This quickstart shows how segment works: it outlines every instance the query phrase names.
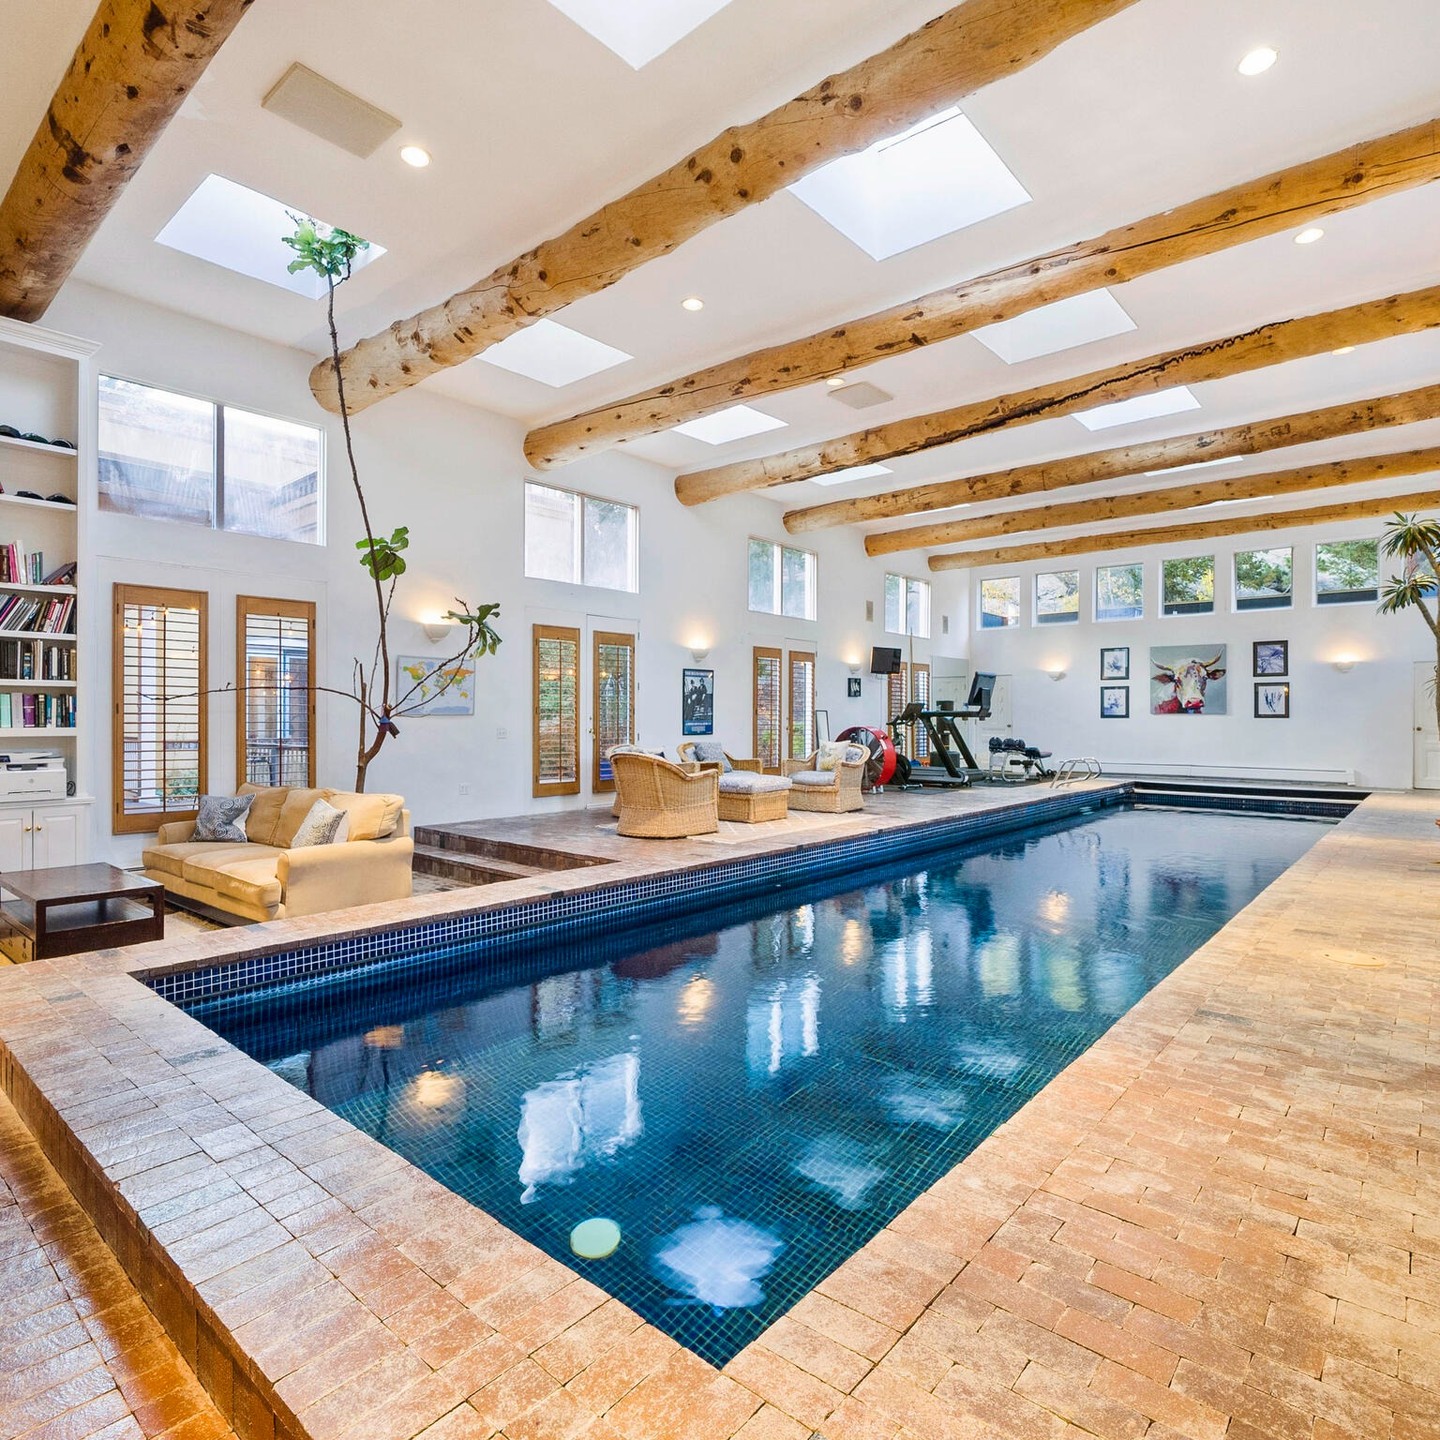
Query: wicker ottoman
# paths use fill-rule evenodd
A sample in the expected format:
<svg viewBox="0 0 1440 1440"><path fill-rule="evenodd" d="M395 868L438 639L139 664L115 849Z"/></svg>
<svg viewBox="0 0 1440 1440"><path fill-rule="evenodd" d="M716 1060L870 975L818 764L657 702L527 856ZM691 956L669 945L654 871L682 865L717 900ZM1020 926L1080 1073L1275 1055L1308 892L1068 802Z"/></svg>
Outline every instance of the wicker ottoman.
<svg viewBox="0 0 1440 1440"><path fill-rule="evenodd" d="M718 816L719 820L754 823L786 819L792 783L784 777L741 771L733 771L719 775Z"/></svg>

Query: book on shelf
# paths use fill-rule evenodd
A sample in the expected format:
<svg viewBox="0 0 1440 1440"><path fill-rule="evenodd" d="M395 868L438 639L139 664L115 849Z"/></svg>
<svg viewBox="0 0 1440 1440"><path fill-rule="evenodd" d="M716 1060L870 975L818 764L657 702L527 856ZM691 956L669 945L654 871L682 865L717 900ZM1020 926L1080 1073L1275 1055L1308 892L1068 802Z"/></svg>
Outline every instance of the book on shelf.
<svg viewBox="0 0 1440 1440"><path fill-rule="evenodd" d="M37 679L56 681L71 681L77 678L75 672L75 652L72 646L47 643L41 638L32 640L0 639L0 680L24 680Z"/></svg>
<svg viewBox="0 0 1440 1440"><path fill-rule="evenodd" d="M38 596L18 594L0 597L0 630L56 634L74 634L74 596L59 596L48 600Z"/></svg>
<svg viewBox="0 0 1440 1440"><path fill-rule="evenodd" d="M47 572L43 551L27 552L22 541L13 541L0 546L0 583L39 585L70 585L75 583L77 561L69 561Z"/></svg>
<svg viewBox="0 0 1440 1440"><path fill-rule="evenodd" d="M75 729L77 710L76 697L71 694L37 693L20 693L0 691L0 729Z"/></svg>

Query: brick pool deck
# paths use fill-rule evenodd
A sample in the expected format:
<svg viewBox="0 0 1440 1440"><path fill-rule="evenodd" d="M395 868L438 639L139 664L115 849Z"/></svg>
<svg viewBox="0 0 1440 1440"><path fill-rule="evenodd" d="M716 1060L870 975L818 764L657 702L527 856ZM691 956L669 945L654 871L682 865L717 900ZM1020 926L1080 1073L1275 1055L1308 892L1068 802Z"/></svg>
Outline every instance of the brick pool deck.
<svg viewBox="0 0 1440 1440"><path fill-rule="evenodd" d="M100 1347L130 1413L88 1428L81 1403L24 1431L0 1408L0 1433L42 1437L173 1433L124 1392L140 1346L199 1408L174 1423L176 1440L227 1433L192 1387L197 1374L237 1435L285 1440L472 1440L932 1440L1062 1436L1431 1440L1440 1435L1440 874L1434 796L1376 795L1142 1001L1081 1058L720 1372L697 1359L614 1300L236 1051L135 981L130 972L294 946L521 898L971 809L1026 803L1022 793L879 797L863 817L811 817L690 842L619 842L595 812L478 827L621 859L602 868L13 969L0 975L0 1080L52 1164L125 1268L112 1293L129 1303L131 1283L166 1329ZM0 1115L5 1180L46 1173L19 1127ZM65 1267L101 1273L109 1253L75 1212ZM7 1281L48 1232L12 1216L4 1235ZM33 1182L43 1210L67 1201L51 1182Z"/></svg>

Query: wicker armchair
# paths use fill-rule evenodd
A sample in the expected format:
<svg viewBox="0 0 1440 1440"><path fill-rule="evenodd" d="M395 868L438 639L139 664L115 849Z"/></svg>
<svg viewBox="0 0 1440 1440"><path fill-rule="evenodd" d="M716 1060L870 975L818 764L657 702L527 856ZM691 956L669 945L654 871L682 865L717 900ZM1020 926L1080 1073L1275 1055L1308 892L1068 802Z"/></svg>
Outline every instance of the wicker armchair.
<svg viewBox="0 0 1440 1440"><path fill-rule="evenodd" d="M616 784L620 835L647 838L673 838L717 832L718 828L718 773L712 770L691 772L658 756L621 752L611 754Z"/></svg>
<svg viewBox="0 0 1440 1440"><path fill-rule="evenodd" d="M713 742L691 740L682 742L676 749L681 761L704 764L718 764L721 755L734 772L763 773L763 763L757 759L738 759Z"/></svg>
<svg viewBox="0 0 1440 1440"><path fill-rule="evenodd" d="M793 785L789 797L789 809L831 813L844 813L864 809L862 784L868 752L863 746L849 745L833 770L818 770L821 752L817 750L804 759L786 762L785 769Z"/></svg>

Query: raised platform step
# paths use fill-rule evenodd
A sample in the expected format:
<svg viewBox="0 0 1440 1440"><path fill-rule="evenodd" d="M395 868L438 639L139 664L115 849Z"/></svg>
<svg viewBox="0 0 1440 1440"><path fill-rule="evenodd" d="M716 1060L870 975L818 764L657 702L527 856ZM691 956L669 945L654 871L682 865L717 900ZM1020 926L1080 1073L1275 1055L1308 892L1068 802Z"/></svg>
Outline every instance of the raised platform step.
<svg viewBox="0 0 1440 1440"><path fill-rule="evenodd" d="M414 831L418 857L422 849L444 852L449 855L467 857L483 865L495 861L497 870L507 866L526 867L523 873L566 870L610 863L607 859L541 847L487 835L464 824L443 826L420 826ZM503 878L516 878L515 874L505 874Z"/></svg>
<svg viewBox="0 0 1440 1440"><path fill-rule="evenodd" d="M546 868L493 857L474 855L442 847L417 844L414 851L414 871L419 874L443 877L463 884L482 885L535 876L546 872Z"/></svg>

